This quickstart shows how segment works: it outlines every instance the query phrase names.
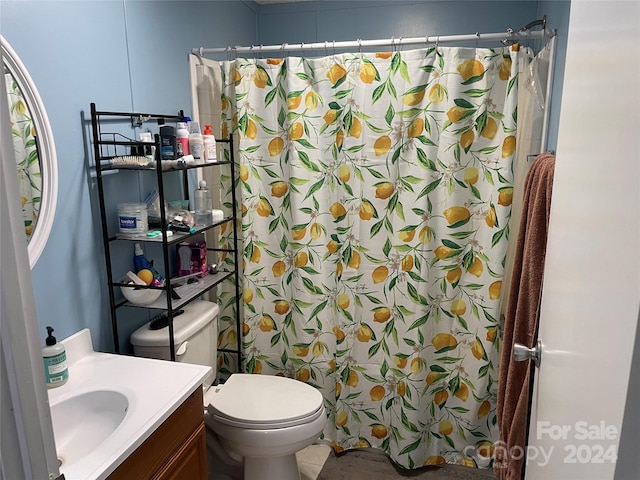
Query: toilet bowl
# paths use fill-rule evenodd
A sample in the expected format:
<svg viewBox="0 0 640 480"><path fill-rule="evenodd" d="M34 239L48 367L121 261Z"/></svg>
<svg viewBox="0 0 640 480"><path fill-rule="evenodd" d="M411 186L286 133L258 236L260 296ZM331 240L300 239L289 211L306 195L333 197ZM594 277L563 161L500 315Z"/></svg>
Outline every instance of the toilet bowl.
<svg viewBox="0 0 640 480"><path fill-rule="evenodd" d="M322 394L314 387L294 379L266 375L232 374L223 385L211 385L216 383L217 327L218 305L205 301L196 301L184 306L184 313L173 320L175 357L178 362L201 364L212 367L212 374L203 382L209 475L211 480L300 480L295 453L313 443L321 434L326 422ZM136 356L171 359L167 328L154 330L147 323L131 334L131 341Z"/></svg>
<svg viewBox="0 0 640 480"><path fill-rule="evenodd" d="M210 478L215 478L217 467L229 478L237 480L300 480L295 453L312 444L320 435L326 423L326 418L322 396L318 390L304 383L289 378L263 375L232 374L224 385L211 387L205 394L206 415L205 421L208 432L208 448L210 452ZM240 471L243 475L237 478Z"/></svg>

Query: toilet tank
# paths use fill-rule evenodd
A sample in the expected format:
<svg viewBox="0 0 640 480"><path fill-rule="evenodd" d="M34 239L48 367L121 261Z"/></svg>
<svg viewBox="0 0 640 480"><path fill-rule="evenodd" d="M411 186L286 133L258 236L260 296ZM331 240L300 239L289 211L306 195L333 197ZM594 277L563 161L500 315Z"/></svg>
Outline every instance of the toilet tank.
<svg viewBox="0 0 640 480"><path fill-rule="evenodd" d="M212 367L212 372L204 381L205 388L213 384L216 377L217 339L217 320L219 312L218 304L206 301L193 301L183 307L184 312L173 319L174 341L176 356L176 361ZM170 360L169 330L168 326L155 330L150 329L150 321L131 334L130 341L133 347L135 356L160 359Z"/></svg>

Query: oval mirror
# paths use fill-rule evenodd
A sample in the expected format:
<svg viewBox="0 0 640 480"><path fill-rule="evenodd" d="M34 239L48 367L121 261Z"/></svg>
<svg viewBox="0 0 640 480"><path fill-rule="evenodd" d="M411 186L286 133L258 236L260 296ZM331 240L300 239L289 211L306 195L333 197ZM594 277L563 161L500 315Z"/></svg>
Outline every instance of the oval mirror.
<svg viewBox="0 0 640 480"><path fill-rule="evenodd" d="M33 81L20 59L4 37L0 36L1 52L4 65L4 83L9 106L12 133L17 167L17 171L29 257L31 269L35 265L46 244L53 222L57 199L57 159L53 136L45 108Z"/></svg>

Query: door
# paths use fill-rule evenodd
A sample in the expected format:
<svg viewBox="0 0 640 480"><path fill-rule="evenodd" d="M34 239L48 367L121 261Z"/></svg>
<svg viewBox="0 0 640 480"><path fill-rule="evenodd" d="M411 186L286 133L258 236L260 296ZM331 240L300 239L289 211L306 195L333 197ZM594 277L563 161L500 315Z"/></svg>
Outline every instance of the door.
<svg viewBox="0 0 640 480"><path fill-rule="evenodd" d="M221 101L222 83L221 70L218 62L202 57L190 54L189 61L191 95L193 120L198 121L201 131L204 131L205 125L211 125L213 133L216 138L221 138ZM190 178L189 190L191 193L200 180L205 180L210 187L220 185L220 168L196 169L197 178ZM213 230L206 233L207 244L211 246L217 246L217 236L213 234ZM213 196L213 209L221 209L221 200L219 196ZM220 146L217 146L217 158L222 159Z"/></svg>
<svg viewBox="0 0 640 480"><path fill-rule="evenodd" d="M213 135L217 138L221 138L221 99L222 85L221 70L218 62L191 54L189 58L190 78L193 120L198 121L202 132L207 124L212 126ZM219 169L206 169L204 175L208 185L219 185ZM219 146L216 158L222 158ZM220 208L219 203L213 208Z"/></svg>
<svg viewBox="0 0 640 480"><path fill-rule="evenodd" d="M640 92L640 7L638 2L572 2L554 184L540 320L539 338L542 342L542 360L534 386L525 479L602 480L614 478L626 400L639 306L640 236L639 120Z"/></svg>

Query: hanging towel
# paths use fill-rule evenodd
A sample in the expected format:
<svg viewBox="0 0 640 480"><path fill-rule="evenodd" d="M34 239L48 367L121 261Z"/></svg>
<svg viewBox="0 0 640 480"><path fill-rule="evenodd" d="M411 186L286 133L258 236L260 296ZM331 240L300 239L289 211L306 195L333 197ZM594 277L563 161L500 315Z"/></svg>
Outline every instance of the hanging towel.
<svg viewBox="0 0 640 480"><path fill-rule="evenodd" d="M499 386L497 412L501 444L496 446L495 452L494 470L499 479L521 480L524 457L518 454L526 443L530 389L530 383L532 378L532 362L514 362L512 356L514 343L519 343L531 348L537 340L538 310L541 295L555 161L555 155L545 153L538 156L534 161L525 179L523 208L515 254L512 278L509 289L508 306L504 328L499 375Z"/></svg>

